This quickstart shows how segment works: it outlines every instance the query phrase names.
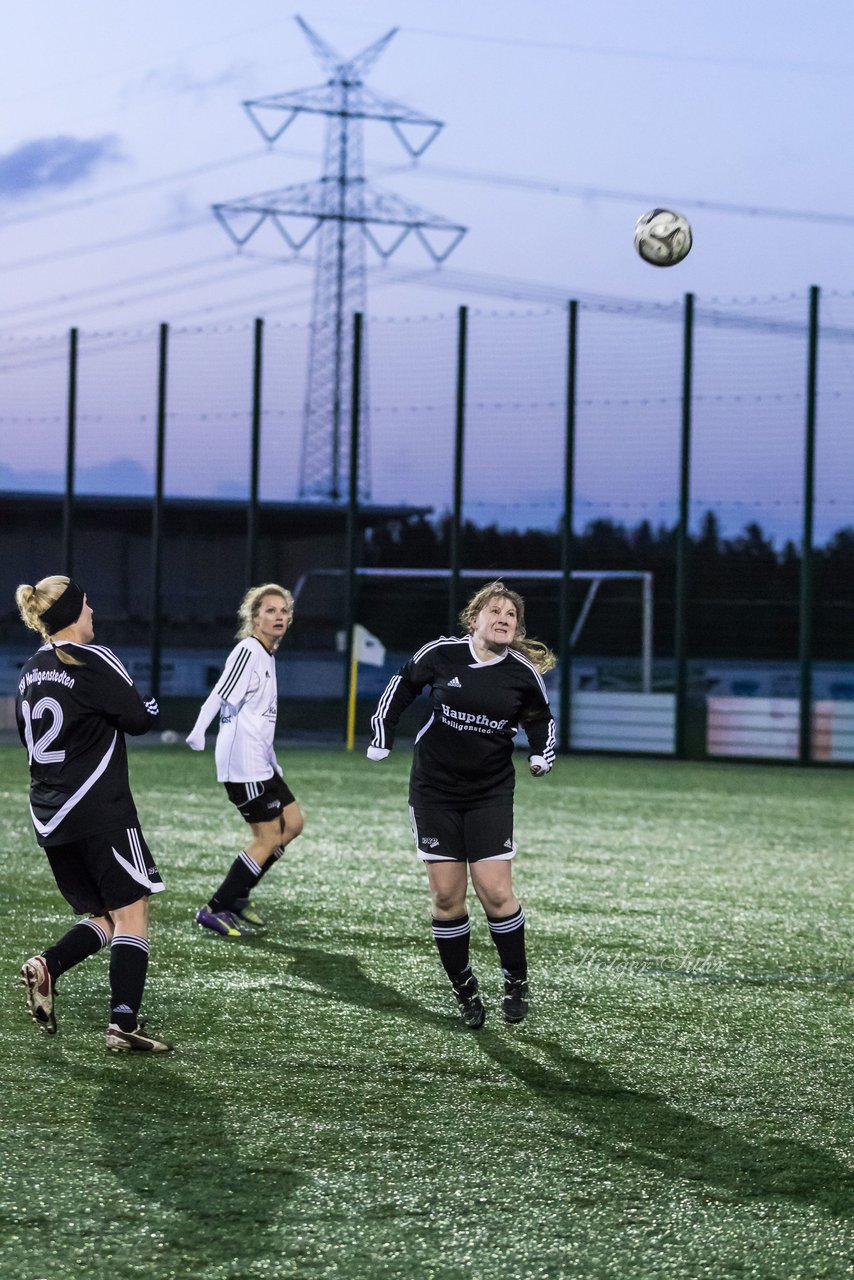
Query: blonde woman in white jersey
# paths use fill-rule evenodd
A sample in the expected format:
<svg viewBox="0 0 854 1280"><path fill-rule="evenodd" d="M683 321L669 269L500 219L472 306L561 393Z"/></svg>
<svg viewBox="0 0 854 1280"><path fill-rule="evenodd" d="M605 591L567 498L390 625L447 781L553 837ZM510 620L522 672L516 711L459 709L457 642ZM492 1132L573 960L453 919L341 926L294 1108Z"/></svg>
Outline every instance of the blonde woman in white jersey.
<svg viewBox="0 0 854 1280"><path fill-rule="evenodd" d="M239 608L238 643L228 657L223 673L201 709L195 725L185 741L194 750L204 750L206 729L216 715L219 719L216 753L217 780L225 784L227 795L249 825L253 837L235 859L218 889L196 915L196 923L224 937L235 937L247 932L247 926L265 925L250 899L253 888L304 828L301 810L285 781L273 749L277 709L277 685L274 654L293 619L294 603L292 593L276 584L270 583L249 589Z"/></svg>

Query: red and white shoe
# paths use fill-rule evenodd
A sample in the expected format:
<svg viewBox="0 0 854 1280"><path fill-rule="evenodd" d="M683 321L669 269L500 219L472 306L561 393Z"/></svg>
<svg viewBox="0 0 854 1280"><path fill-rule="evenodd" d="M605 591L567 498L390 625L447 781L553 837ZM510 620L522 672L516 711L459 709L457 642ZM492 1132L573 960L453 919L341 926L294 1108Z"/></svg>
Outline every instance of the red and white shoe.
<svg viewBox="0 0 854 1280"><path fill-rule="evenodd" d="M33 1020L50 1036L57 1033L57 1023L54 1010L54 985L45 960L43 956L37 955L26 961L20 971L20 980L26 991L26 999L27 1007Z"/></svg>

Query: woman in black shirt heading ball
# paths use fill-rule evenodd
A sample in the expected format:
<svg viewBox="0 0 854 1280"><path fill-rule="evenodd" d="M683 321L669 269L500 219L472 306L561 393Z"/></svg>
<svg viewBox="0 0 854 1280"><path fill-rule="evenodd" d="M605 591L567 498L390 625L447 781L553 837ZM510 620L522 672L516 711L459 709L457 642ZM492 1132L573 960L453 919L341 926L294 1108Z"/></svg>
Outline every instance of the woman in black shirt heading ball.
<svg viewBox="0 0 854 1280"><path fill-rule="evenodd" d="M378 762L390 753L399 716L428 685L433 712L416 738L409 788L410 813L418 856L425 863L433 902L432 929L442 963L450 979L465 1024L474 1029L484 1024L485 1010L469 960L470 922L466 905L469 878L485 912L504 975L503 1015L506 1022L521 1022L528 1012L529 998L523 911L512 887L512 862L516 849L513 833L514 768L512 758L514 735L520 726L528 734L530 774L538 778L548 773L554 761L555 729L542 676L556 665L555 656L545 645L526 636L523 598L498 580L481 587L460 613L463 637L442 637L421 647L388 683L372 720L373 734L367 757Z"/></svg>

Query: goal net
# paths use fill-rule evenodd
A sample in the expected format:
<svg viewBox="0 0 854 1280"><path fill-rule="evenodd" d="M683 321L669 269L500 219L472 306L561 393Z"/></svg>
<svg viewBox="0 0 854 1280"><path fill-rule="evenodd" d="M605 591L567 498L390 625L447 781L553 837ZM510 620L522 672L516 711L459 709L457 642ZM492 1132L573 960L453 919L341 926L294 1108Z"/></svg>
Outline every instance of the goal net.
<svg viewBox="0 0 854 1280"><path fill-rule="evenodd" d="M653 572L648 571L609 570L572 570L570 576L573 581L585 582L587 586L584 597L573 623L569 640L570 654L575 650L603 585L613 581L636 583L640 594L641 622L638 649L640 659L641 689L644 693L652 692L653 648ZM559 583L563 577L561 570L504 569L464 569L459 572L460 579L483 581L494 578L511 581L537 581ZM354 571L359 580L397 580L404 582L423 580L449 580L452 572L447 568L360 568ZM344 579L345 569L325 568L308 571L298 579L294 587L295 603L303 593L313 579Z"/></svg>

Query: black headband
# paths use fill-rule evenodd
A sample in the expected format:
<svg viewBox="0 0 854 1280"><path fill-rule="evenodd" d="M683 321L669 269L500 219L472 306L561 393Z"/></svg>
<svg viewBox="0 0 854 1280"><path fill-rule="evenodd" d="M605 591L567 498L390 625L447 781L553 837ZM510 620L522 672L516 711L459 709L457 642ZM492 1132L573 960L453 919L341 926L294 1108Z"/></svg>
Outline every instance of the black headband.
<svg viewBox="0 0 854 1280"><path fill-rule="evenodd" d="M84 604L84 591L74 582L70 580L63 594L44 611L39 618L49 635L53 635L74 623L80 617Z"/></svg>

